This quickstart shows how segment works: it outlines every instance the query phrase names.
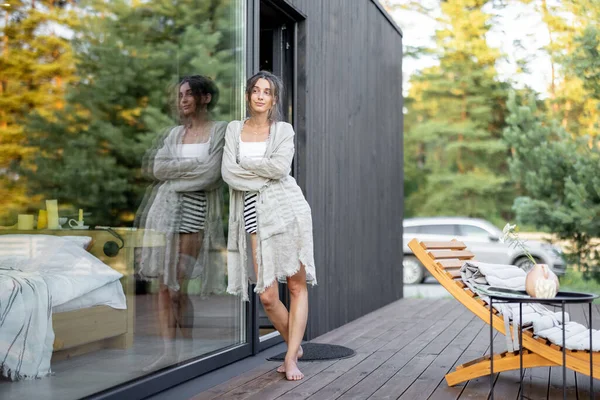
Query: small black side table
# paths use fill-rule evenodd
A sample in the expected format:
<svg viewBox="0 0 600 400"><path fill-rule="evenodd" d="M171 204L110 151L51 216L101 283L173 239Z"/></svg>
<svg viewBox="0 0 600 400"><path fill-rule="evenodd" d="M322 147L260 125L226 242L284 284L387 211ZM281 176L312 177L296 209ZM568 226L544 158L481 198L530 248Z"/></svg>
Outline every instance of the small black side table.
<svg viewBox="0 0 600 400"><path fill-rule="evenodd" d="M557 306L561 307L562 313L562 347L563 387L563 398L567 400L566 391L566 358L565 335L565 308L567 304L572 304L589 303L590 360L590 398L594 399L593 378L592 315L592 304L594 300L600 297L599 295L593 294L573 292L559 291L556 297L551 299L543 299L531 297L524 291L517 291L500 288L490 287L486 291L504 292L507 294L498 294L486 293L484 295L489 297L490 309L490 397L493 400L494 378L493 362L494 364L493 341L493 302L507 304L519 304L519 323L521 324L522 318L522 304L536 303L553 306ZM519 326L519 345L520 367L520 398L523 399L523 357L522 334L522 325ZM510 336L510 331L505 333Z"/></svg>

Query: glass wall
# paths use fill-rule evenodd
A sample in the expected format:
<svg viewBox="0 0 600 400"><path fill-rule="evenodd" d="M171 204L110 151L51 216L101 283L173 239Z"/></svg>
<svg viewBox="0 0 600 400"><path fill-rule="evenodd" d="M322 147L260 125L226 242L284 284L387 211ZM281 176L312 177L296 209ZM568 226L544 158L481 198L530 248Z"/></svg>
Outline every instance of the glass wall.
<svg viewBox="0 0 600 400"><path fill-rule="evenodd" d="M0 5L0 308L0 398L76 399L176 365L202 358L246 342L244 305L238 297L226 295L226 247L229 191L219 175L226 123L243 115L245 0L4 0Z"/></svg>

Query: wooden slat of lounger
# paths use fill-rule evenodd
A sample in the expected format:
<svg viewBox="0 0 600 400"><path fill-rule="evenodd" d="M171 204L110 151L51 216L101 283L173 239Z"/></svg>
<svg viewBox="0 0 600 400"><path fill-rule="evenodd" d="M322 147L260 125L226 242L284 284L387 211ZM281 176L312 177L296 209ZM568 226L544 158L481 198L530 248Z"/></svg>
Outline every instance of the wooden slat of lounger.
<svg viewBox="0 0 600 400"><path fill-rule="evenodd" d="M467 247L464 243L457 241L452 241L448 242L421 242L422 247L428 250L441 249L459 250L463 250Z"/></svg>
<svg viewBox="0 0 600 400"><path fill-rule="evenodd" d="M464 250L455 250L457 251L449 250L433 250L428 252L431 257L436 260L447 259L453 259L457 258L463 260L468 260L473 258L475 256L470 251Z"/></svg>
<svg viewBox="0 0 600 400"><path fill-rule="evenodd" d="M445 270L448 275L453 279L460 278L460 269L452 268L454 269L447 269Z"/></svg>
<svg viewBox="0 0 600 400"><path fill-rule="evenodd" d="M463 260L459 260L458 258L454 258L452 259L445 259L437 261L438 266L445 269L448 268L461 268L465 261Z"/></svg>

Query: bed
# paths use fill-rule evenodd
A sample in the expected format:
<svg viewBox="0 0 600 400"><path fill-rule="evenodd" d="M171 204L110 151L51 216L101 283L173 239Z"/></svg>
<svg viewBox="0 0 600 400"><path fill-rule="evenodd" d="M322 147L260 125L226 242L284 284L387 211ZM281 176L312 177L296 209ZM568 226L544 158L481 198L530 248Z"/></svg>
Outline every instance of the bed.
<svg viewBox="0 0 600 400"><path fill-rule="evenodd" d="M88 252L109 267L122 275L121 279L108 283L52 308L52 321L55 338L53 344L52 361L63 360L71 357L105 348L127 348L133 345L135 307L133 265L133 250L140 232L132 230L118 230L118 234L124 239L124 247L113 257L109 257L104 254L104 244L111 241L121 242L107 230L41 230L39 231L0 231L0 235L38 235L67 236L84 238L91 237L91 242L85 247Z"/></svg>

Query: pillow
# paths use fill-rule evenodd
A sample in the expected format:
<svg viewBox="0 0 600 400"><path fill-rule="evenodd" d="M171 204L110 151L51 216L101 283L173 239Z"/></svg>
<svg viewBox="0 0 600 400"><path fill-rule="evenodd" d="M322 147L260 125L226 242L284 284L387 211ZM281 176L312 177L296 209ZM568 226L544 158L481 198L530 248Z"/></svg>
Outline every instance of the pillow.
<svg viewBox="0 0 600 400"><path fill-rule="evenodd" d="M52 306L57 306L121 278L122 274L114 270L86 251L78 243L58 236L44 235L11 234L9 235L0 235L0 267L11 268L16 268L22 271L39 273L47 283L49 292L52 297Z"/></svg>
<svg viewBox="0 0 600 400"><path fill-rule="evenodd" d="M92 241L92 237L86 236L60 236L63 238L72 241L76 243L81 247L86 250L88 250L90 245Z"/></svg>
<svg viewBox="0 0 600 400"><path fill-rule="evenodd" d="M84 295L62 304L58 306L53 307L53 313L67 312L69 311L94 307L94 306L105 305L115 309L127 309L125 293L119 281L115 281L92 291Z"/></svg>

